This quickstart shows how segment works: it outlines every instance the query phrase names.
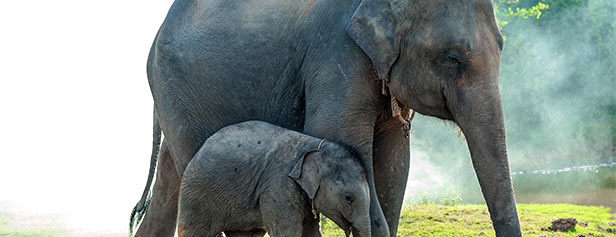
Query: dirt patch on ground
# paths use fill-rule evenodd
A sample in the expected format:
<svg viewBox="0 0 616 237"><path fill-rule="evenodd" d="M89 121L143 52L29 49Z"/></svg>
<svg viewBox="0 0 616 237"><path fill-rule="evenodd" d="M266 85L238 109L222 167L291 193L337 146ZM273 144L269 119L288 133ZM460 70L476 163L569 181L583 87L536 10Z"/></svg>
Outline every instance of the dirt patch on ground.
<svg viewBox="0 0 616 237"><path fill-rule="evenodd" d="M602 232L611 233L612 233L616 234L616 228L612 227L607 227L605 228L601 226L597 226L597 229Z"/></svg>
<svg viewBox="0 0 616 237"><path fill-rule="evenodd" d="M548 228L551 231L559 231L564 232L572 230L576 226L578 222L575 218L561 218L553 221L552 222L552 226Z"/></svg>

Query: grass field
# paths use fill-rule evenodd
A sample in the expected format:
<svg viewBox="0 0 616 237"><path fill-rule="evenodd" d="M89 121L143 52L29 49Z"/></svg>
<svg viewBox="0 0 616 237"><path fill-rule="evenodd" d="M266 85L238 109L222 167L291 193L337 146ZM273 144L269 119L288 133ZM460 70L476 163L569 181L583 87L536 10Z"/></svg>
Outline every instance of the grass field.
<svg viewBox="0 0 616 237"><path fill-rule="evenodd" d="M518 211L524 236L616 236L616 215L609 212L609 208L563 204L518 204ZM464 205L450 206L428 205L409 205L403 207L398 236L494 236L494 234L486 207L482 205ZM0 214L0 236L71 236L70 230L47 230L34 227L30 229L18 228L9 225L7 221L8 216ZM550 226L552 220L559 218L577 218L578 226L570 232L553 232L542 230ZM332 222L323 218L323 226L324 236L344 236L343 232ZM608 228L613 231L609 234Z"/></svg>
<svg viewBox="0 0 616 237"><path fill-rule="evenodd" d="M518 204L518 212L521 223L522 231L524 236L616 236L616 215L609 213L609 208L563 204ZM478 205L439 206L434 205L404 205L400 221L398 236L494 236L486 205ZM575 217L579 224L570 232L557 232L543 231L542 229L550 226L553 219ZM343 232L331 221L325 219L323 226L324 236L344 236ZM607 233L606 228L612 229L614 233ZM599 226L605 230L602 231L598 228ZM586 226L579 225L585 223Z"/></svg>

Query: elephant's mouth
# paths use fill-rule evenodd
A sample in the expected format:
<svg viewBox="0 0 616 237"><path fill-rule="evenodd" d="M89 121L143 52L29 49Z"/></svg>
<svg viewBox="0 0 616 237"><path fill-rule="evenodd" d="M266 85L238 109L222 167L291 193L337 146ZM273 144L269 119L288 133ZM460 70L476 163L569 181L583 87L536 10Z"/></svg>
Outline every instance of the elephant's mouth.
<svg viewBox="0 0 616 237"><path fill-rule="evenodd" d="M441 92L441 95L444 102L445 109L443 117L443 119L450 120L454 121L454 115L453 117L454 112L450 106L449 102L452 99L447 97L445 92L445 88L443 88Z"/></svg>
<svg viewBox="0 0 616 237"><path fill-rule="evenodd" d="M353 223L349 221L347 221L344 217L341 222L342 222L342 225L339 227L344 230L346 236L350 236L350 233L352 233L353 225Z"/></svg>
<svg viewBox="0 0 616 237"><path fill-rule="evenodd" d="M336 225L342 229L343 230L344 230L346 236L349 236L352 230L352 222L349 221L345 218L332 218L332 219Z"/></svg>

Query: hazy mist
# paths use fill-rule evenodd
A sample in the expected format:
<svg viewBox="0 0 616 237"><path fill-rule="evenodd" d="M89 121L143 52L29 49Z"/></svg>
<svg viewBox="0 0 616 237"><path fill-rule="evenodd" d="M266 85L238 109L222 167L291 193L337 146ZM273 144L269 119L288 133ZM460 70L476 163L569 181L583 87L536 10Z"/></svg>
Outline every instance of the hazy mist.
<svg viewBox="0 0 616 237"><path fill-rule="evenodd" d="M546 169L555 169L583 165L616 162L616 48L616 1L586 1L578 8L568 9L553 13L551 8L544 11L540 19L528 19L511 22L503 29L506 41L501 63L501 92L505 113L510 167L513 172ZM463 137L458 138L456 125L423 116L419 116L413 123L411 151L412 155L410 184L406 195L412 197L425 192L442 194L448 190L460 192L470 188L478 192L479 188L473 171L469 153Z"/></svg>

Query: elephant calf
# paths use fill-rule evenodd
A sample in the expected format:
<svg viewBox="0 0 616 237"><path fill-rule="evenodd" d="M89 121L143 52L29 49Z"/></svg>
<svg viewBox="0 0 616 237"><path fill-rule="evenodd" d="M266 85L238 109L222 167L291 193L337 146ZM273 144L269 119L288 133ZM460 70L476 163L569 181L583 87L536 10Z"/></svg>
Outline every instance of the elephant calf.
<svg viewBox="0 0 616 237"><path fill-rule="evenodd" d="M270 236L320 236L318 215L319 211L332 220L348 234L351 229L355 236L370 236L370 220L369 211L370 203L369 188L363 167L354 153L340 145L263 122L257 121L250 121L225 127L210 137L193 158L184 172L181 183L178 231L180 236L219 236L221 232L225 232L226 236L262 236L266 230Z"/></svg>

